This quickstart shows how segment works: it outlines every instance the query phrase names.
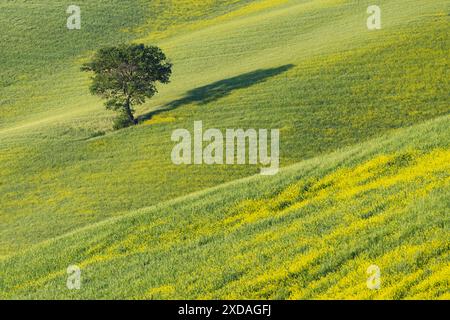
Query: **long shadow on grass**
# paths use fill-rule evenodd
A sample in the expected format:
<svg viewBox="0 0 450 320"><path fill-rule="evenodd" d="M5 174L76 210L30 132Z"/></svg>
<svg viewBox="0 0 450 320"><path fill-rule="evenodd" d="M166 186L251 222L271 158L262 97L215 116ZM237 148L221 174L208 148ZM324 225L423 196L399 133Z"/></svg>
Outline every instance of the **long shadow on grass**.
<svg viewBox="0 0 450 320"><path fill-rule="evenodd" d="M264 69L260 69L234 77L227 79L221 80L217 82L188 91L185 97L171 102L157 109L139 117L139 121L149 120L154 116L163 112L169 111L188 104L195 103L202 105L215 101L228 95L234 90L246 88L265 81L270 78L285 72L293 67L293 64L288 64L276 68Z"/></svg>

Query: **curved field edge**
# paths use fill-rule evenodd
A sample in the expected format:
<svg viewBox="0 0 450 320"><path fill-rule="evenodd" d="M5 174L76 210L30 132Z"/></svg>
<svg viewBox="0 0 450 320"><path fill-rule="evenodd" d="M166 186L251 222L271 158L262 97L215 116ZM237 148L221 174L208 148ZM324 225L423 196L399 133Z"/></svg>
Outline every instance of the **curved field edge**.
<svg viewBox="0 0 450 320"><path fill-rule="evenodd" d="M0 262L1 298L76 298L173 299L201 298L324 299L332 298L391 299L448 299L449 275L448 207L450 176L450 150L449 115L419 125L397 131L388 136L325 156L306 161L285 169L275 177L252 177L117 218L42 244ZM76 292L66 289L66 267L76 264L82 269L82 288ZM373 263L381 268L382 286L380 290L368 290L366 268Z"/></svg>

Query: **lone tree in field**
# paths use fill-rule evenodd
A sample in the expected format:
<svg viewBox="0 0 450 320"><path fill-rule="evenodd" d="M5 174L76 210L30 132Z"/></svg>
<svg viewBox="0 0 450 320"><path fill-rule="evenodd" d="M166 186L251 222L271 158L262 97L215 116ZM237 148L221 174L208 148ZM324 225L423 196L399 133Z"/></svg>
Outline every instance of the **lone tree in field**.
<svg viewBox="0 0 450 320"><path fill-rule="evenodd" d="M137 124L137 120L135 119L133 106L144 103L146 98L151 98L157 93L156 82L168 84L172 71L172 65L167 59L161 49L155 46L146 46L142 44L134 44L130 45L123 45L116 47L110 47L101 49L94 55L93 60L82 67L82 71L92 71L95 73L92 79L93 81L90 87L91 93L106 99L105 107L109 109L120 112L120 116L116 120L114 125L115 129Z"/></svg>

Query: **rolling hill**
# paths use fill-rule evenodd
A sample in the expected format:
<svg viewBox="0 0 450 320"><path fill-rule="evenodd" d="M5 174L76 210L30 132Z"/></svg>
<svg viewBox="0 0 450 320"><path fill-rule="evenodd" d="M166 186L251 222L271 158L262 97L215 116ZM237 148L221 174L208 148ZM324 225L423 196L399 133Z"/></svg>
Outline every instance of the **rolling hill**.
<svg viewBox="0 0 450 320"><path fill-rule="evenodd" d="M448 298L449 260L448 224L449 164L448 1L378 1L383 13L383 30L369 32L365 24L368 2L339 0L299 1L112 1L77 1L82 9L82 30L65 30L65 1L10 1L0 3L2 56L0 63L0 298L277 298L281 299L364 298ZM79 68L99 47L124 42L140 42L159 45L174 63L173 80L157 96L138 109L141 125L118 131L111 131L112 113L105 111L102 102L88 93L89 78ZM175 166L169 158L173 144L169 137L176 128L191 128L197 119L209 128L280 128L282 173L274 177L259 177L257 166ZM83 289L74 293L65 288L66 268L74 263L83 269ZM375 292L366 289L366 268L373 263L382 269L383 289Z"/></svg>

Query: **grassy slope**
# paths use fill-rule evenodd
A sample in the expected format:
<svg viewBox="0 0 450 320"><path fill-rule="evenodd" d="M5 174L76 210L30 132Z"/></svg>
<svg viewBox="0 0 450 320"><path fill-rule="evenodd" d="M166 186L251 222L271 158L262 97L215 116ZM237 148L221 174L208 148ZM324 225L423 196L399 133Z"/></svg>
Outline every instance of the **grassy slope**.
<svg viewBox="0 0 450 320"><path fill-rule="evenodd" d="M116 0L110 1L102 0L94 2L83 0L76 3L82 8L82 31L67 31L66 26L67 12L67 1L30 1L18 0L0 3L0 26L3 31L0 35L2 46L2 54L0 78L1 101L0 118L0 128L20 127L20 125L30 125L48 118L51 124L56 114L62 119L74 116L67 112L75 108L80 113L90 113L96 100L86 95L86 79L79 70L80 63L91 52L102 46L111 45L131 40L139 36L154 33L153 26L141 27L151 23L158 26L157 31L162 32L168 28L167 23L168 17L161 14L165 12L175 13L173 9L181 2L185 12L190 8L193 16L189 18L172 15L171 23L173 27L189 22L194 23L198 18L191 6L196 1L144 1L138 0L125 2ZM249 1L236 2L229 0L209 2L200 6L199 10L204 14L204 18L210 18L243 5Z"/></svg>
<svg viewBox="0 0 450 320"><path fill-rule="evenodd" d="M156 7L127 5L117 2L80 3L87 9L86 26L88 34L68 34L57 28L64 25L64 4L25 2L2 4L5 43L18 43L8 47L2 62L0 128L1 255L8 255L34 243L46 242L1 261L0 285L3 297L70 297L64 289L66 266L75 262L84 268L84 289L73 297L127 297L147 298L192 297L250 297L293 298L360 297L368 298L443 297L448 287L448 221L444 214L448 204L448 116L398 133L390 137L301 163L272 179L254 178L164 204L162 201L256 173L257 168L173 167L169 159L171 144L165 144L174 128L191 127L193 120L203 120L209 127L282 127L282 162L287 165L406 126L448 113L448 26L446 20L447 1L403 1L382 1L384 30L369 34L364 25L366 4L348 4L344 1L263 1L256 4L213 2L193 8L190 1L176 7L167 2L155 2ZM170 55L176 66L173 82L158 97L139 110L143 114L153 109L175 109L159 113L140 127L94 138L98 130L108 130L111 116L102 110L98 100L88 95L86 76L78 72L79 63L98 45L137 38L160 44ZM365 290L366 268L371 262L382 266L384 290L377 293ZM53 240L49 239L113 216L119 217ZM160 205L121 217L123 212L156 204ZM41 10L41 15L31 16L30 8ZM49 15L44 27L38 17ZM118 15L103 15L107 7ZM26 20L33 18L37 25L33 28ZM184 10L194 13L188 22ZM102 26L88 27L94 20Z"/></svg>
<svg viewBox="0 0 450 320"><path fill-rule="evenodd" d="M158 114L139 127L94 138L98 130L108 130L111 114L102 110L101 102L87 94L87 76L78 72L79 62L86 58L86 52L102 44L142 35L116 33L125 26L132 29L142 8L112 3L113 11L129 20L112 19L90 33L78 35L78 48L73 51L70 39L64 38L66 49L54 48L55 58L35 67L35 82L26 79L2 88L2 120L0 155L1 207L0 254L4 255L103 219L256 173L255 167L174 167L170 161L170 134L174 128L190 128L194 120L203 120L206 126L222 128L247 127L282 128L282 164L287 165L371 138L389 130L406 126L448 113L448 84L446 74L448 67L448 26L445 19L446 1L401 2L382 1L385 14L383 31L372 33L365 28L365 4L348 4L344 1L292 1L288 3L263 1L260 5L242 3L228 14L223 2L211 2L211 6L197 9L210 15L208 20L193 21L187 31L185 18L179 13L173 27L158 21L158 34L144 40L160 44L174 61L175 71L172 84L161 90L161 94L141 109L141 113L156 109L175 109ZM50 48L63 40L58 39L38 50L39 56L29 58L30 70L38 57L52 57ZM10 6L10 16L23 15L23 8ZM101 15L107 3L101 2L91 16ZM55 65L53 75L40 77L49 65ZM142 17L140 22L143 31L153 24ZM48 18L55 24L62 18L55 13ZM39 28L32 35L48 38ZM22 94L32 87L30 98ZM213 12L226 14L215 18ZM28 111L29 105L33 105L33 114Z"/></svg>
<svg viewBox="0 0 450 320"><path fill-rule="evenodd" d="M280 299L331 298L387 298L392 299L415 298L448 298L450 245L448 241L449 225L448 206L450 179L450 133L448 129L449 115L381 138L286 168L278 175L271 178L256 176L102 222L57 239L45 242L22 253L0 262L1 298L130 298L149 299L186 298L276 298ZM82 289L75 292L66 289L66 267L77 263L82 269ZM372 263L381 267L382 289L375 292L366 288L366 269Z"/></svg>

